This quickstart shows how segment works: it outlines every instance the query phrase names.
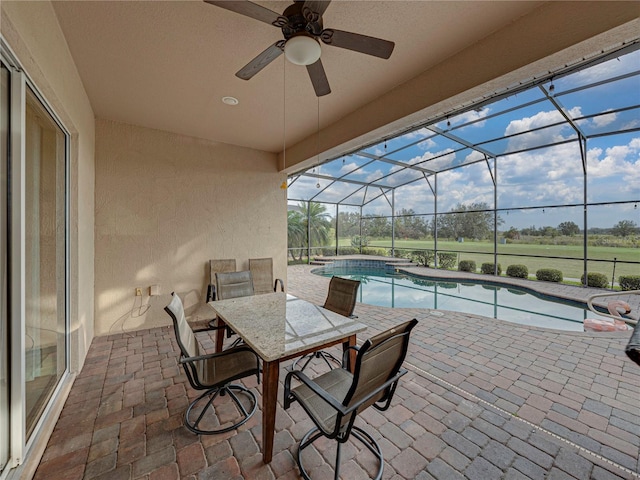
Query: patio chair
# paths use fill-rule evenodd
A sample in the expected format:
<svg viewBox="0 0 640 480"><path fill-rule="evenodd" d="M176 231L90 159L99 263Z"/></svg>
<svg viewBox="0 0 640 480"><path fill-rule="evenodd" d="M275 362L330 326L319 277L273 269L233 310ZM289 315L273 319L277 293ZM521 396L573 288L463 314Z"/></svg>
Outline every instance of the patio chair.
<svg viewBox="0 0 640 480"><path fill-rule="evenodd" d="M241 272L216 273L217 297L218 301L227 299L254 295L253 280L251 271L239 271ZM243 342L241 338L237 338L230 346L235 347ZM227 339L236 333L231 329L227 327Z"/></svg>
<svg viewBox="0 0 640 480"><path fill-rule="evenodd" d="M164 308L173 321L176 339L181 353L180 360L191 387L204 392L190 403L185 413L184 424L192 432L198 434L216 434L230 431L245 423L256 411L257 403L255 394L245 387L231 382L255 374L259 384L259 358L248 346L242 346L211 354L202 352L193 330L186 321L182 301L174 292L170 303ZM214 403L217 398L229 397L236 406L241 418L231 425L226 425L231 419L221 425ZM239 396L244 397L246 405L240 400ZM224 407L225 417L228 413L228 408ZM210 410L212 415L204 416ZM202 421L206 426L201 428Z"/></svg>
<svg viewBox="0 0 640 480"><path fill-rule="evenodd" d="M277 277L274 282L273 271L273 262L272 258L260 258L256 259L249 259L249 269L253 275L254 289L254 294L263 294L275 292L277 291L278 285L280 285L280 291L284 292L284 288L283 281Z"/></svg>
<svg viewBox="0 0 640 480"><path fill-rule="evenodd" d="M241 272L216 273L217 296L217 300L223 300L231 298L254 295L253 277L251 271L239 271Z"/></svg>
<svg viewBox="0 0 640 480"><path fill-rule="evenodd" d="M368 340L360 347L350 347L343 355L343 368L337 368L311 380L302 371L296 370L289 372L285 379L284 408L288 409L293 402L297 401L310 417L315 425L301 440L297 454L297 461L301 474L305 479L309 479L309 475L302 462L302 451L323 436L337 441L335 472L335 479L339 478L341 458L341 448L351 435L362 443L377 457L379 464L376 480L382 478L384 463L381 448L373 438L362 429L354 425L357 415L372 405L377 409L383 411L389 408L399 380L407 371L401 368L408 349L410 332L417 323L416 318L388 330ZM358 350L353 374L346 367L350 348ZM301 382L299 386L291 389L291 381L294 377Z"/></svg>
<svg viewBox="0 0 640 480"><path fill-rule="evenodd" d="M323 306L325 308L341 315L352 318L357 318L353 313L355 307L357 296L357 292L360 285L360 281L333 276L330 282L327 297ZM329 360L340 366L340 360L330 353L325 351L318 351L306 355L295 360L291 365L291 369L296 369L299 362L306 358L305 362L300 370L303 371L312 359L322 359L328 365L330 369L333 368Z"/></svg>
<svg viewBox="0 0 640 480"><path fill-rule="evenodd" d="M210 280L207 291L207 302L216 300L216 292L217 290L215 273L221 273L236 272L236 259L212 259L209 261L210 269Z"/></svg>

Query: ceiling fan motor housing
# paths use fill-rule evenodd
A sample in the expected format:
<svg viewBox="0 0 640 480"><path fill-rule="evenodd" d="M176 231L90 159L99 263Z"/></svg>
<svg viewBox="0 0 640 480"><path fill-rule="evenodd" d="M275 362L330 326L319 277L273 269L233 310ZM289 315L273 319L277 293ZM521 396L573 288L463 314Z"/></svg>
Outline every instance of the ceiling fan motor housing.
<svg viewBox="0 0 640 480"><path fill-rule="evenodd" d="M322 17L317 13L311 11L308 7L304 7L304 2L296 2L285 9L283 13L274 24L282 29L283 35L286 40L294 36L302 34L311 35L315 37L319 37L323 29Z"/></svg>

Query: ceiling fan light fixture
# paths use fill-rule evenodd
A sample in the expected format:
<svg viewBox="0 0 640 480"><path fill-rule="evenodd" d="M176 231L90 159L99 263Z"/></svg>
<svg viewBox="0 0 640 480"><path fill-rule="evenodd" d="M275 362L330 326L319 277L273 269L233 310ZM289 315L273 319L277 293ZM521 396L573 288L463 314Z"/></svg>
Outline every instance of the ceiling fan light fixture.
<svg viewBox="0 0 640 480"><path fill-rule="evenodd" d="M321 52L321 48L319 42L312 37L305 35L298 35L288 39L284 47L284 52L287 59L292 63L298 65L310 65L315 63L320 58Z"/></svg>

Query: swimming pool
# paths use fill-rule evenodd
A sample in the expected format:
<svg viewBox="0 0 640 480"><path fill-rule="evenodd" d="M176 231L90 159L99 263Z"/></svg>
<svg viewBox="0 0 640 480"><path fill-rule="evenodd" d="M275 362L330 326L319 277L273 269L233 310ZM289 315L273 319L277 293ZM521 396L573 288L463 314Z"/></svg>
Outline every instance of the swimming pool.
<svg viewBox="0 0 640 480"><path fill-rule="evenodd" d="M329 277L335 275L360 281L361 285L358 294L358 302L385 307L439 309L480 315L521 324L570 331L583 331L583 319L588 318L602 318L590 311L582 303L534 294L524 289L467 281L453 281L427 278L395 273L389 270L370 268L333 267L314 269L313 273Z"/></svg>

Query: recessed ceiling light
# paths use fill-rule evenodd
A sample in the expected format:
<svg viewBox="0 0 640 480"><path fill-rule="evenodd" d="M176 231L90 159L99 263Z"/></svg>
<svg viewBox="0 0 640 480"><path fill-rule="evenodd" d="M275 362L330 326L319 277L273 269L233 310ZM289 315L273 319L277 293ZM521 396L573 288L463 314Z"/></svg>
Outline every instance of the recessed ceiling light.
<svg viewBox="0 0 640 480"><path fill-rule="evenodd" d="M228 105L230 105L234 106L239 104L239 100L237 98L229 96L224 96L226 97L222 97L222 102Z"/></svg>

